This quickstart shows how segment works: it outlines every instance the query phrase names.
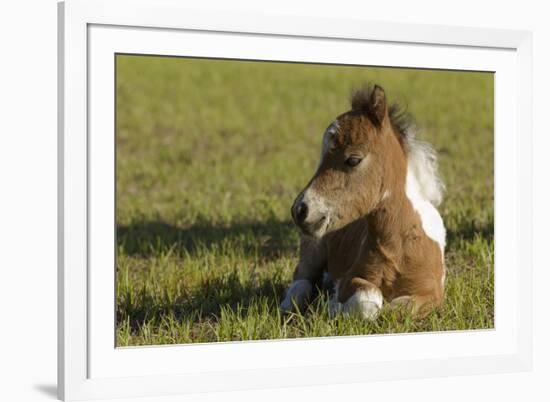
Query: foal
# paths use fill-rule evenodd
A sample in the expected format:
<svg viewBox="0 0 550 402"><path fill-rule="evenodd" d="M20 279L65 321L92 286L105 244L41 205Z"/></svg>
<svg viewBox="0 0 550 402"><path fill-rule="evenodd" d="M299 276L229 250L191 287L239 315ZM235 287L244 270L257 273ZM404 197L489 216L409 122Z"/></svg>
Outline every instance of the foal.
<svg viewBox="0 0 550 402"><path fill-rule="evenodd" d="M329 305L331 314L342 312L370 319L376 318L384 300L394 305L406 305L416 314L423 314L443 301L445 270L444 262L445 230L442 219L435 207L441 200L442 184L438 177L435 154L430 146L415 139L406 115L400 114L395 104L388 108L384 90L378 86L358 90L352 98L352 110L340 115L327 129L324 135L320 164L312 179L295 200L291 211L294 220L301 230L300 259L294 273L294 279L281 305L283 310L290 310L294 304L303 309L312 293L313 287L326 273L334 283L334 293Z"/></svg>

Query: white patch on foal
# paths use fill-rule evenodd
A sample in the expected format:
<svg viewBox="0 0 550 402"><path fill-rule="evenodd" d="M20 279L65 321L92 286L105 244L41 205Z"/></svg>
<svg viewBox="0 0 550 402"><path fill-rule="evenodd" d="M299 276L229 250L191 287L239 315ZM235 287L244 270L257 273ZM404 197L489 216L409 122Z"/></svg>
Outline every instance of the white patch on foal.
<svg viewBox="0 0 550 402"><path fill-rule="evenodd" d="M412 205L415 211L419 214L423 229L427 236L439 244L443 258L445 242L446 233L442 218L437 210L434 206L423 194L416 176L412 170L408 167L407 171L406 186L406 194Z"/></svg>
<svg viewBox="0 0 550 402"><path fill-rule="evenodd" d="M329 302L329 316L333 317L337 314L342 313L359 317L359 318L371 320L376 319L383 304L383 297L381 291L378 289L358 290L344 303L338 302L338 283L335 284L335 293Z"/></svg>
<svg viewBox="0 0 550 402"><path fill-rule="evenodd" d="M316 191L311 189L312 188L307 188L302 197L301 201L305 202L308 206L309 211L318 214L324 214L329 211L329 207L326 202L325 198L319 195Z"/></svg>
<svg viewBox="0 0 550 402"><path fill-rule="evenodd" d="M287 291L285 297L280 306L282 310L287 311L291 311L294 304L300 309L304 308L308 298L310 297L313 289L313 287L310 281L305 279L301 279L293 282Z"/></svg>
<svg viewBox="0 0 550 402"><path fill-rule="evenodd" d="M445 276L445 263L444 254L446 239L446 232L443 221L439 213L435 207L441 203L445 186L438 175L437 170L437 156L435 150L427 143L414 139L414 133L410 133L408 143L409 151L407 168L406 189L406 193L414 209L420 216L423 228L428 237L437 242L440 247L443 266L443 275L441 281L442 288L444 286Z"/></svg>

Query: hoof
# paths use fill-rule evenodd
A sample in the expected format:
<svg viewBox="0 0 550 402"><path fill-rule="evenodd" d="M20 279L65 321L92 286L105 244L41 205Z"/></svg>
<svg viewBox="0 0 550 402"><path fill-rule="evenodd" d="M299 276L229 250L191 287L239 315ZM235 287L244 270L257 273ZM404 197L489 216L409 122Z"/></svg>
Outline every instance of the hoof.
<svg viewBox="0 0 550 402"><path fill-rule="evenodd" d="M377 289L364 290L360 289L355 292L345 303L339 303L335 296L329 303L329 315L332 317L337 314L342 313L368 320L373 320L377 318L383 303L383 298L381 292Z"/></svg>

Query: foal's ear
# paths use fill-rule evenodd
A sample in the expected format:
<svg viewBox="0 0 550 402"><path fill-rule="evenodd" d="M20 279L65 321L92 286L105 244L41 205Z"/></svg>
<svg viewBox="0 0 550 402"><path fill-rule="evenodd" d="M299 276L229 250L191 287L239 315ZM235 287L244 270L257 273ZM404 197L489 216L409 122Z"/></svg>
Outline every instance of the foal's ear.
<svg viewBox="0 0 550 402"><path fill-rule="evenodd" d="M386 104L386 99L385 92L383 88L377 85L376 84L371 93L370 100L371 109L375 118L376 118L378 125L382 125L382 123L386 114L387 109Z"/></svg>

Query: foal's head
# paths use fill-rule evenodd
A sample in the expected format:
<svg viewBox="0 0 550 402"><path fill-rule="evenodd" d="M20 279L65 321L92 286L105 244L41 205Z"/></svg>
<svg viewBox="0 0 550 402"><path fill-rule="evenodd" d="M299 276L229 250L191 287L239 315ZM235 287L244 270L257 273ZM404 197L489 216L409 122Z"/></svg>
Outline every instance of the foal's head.
<svg viewBox="0 0 550 402"><path fill-rule="evenodd" d="M339 229L371 212L386 198L399 189L404 190L406 171L406 159L399 134L395 132L389 114L384 90L379 85L372 88L368 87L356 92L352 99L352 110L340 115L327 129L324 135L320 163L317 170L307 186L297 197L292 207L292 215L294 220L304 233L318 238L332 231Z"/></svg>

